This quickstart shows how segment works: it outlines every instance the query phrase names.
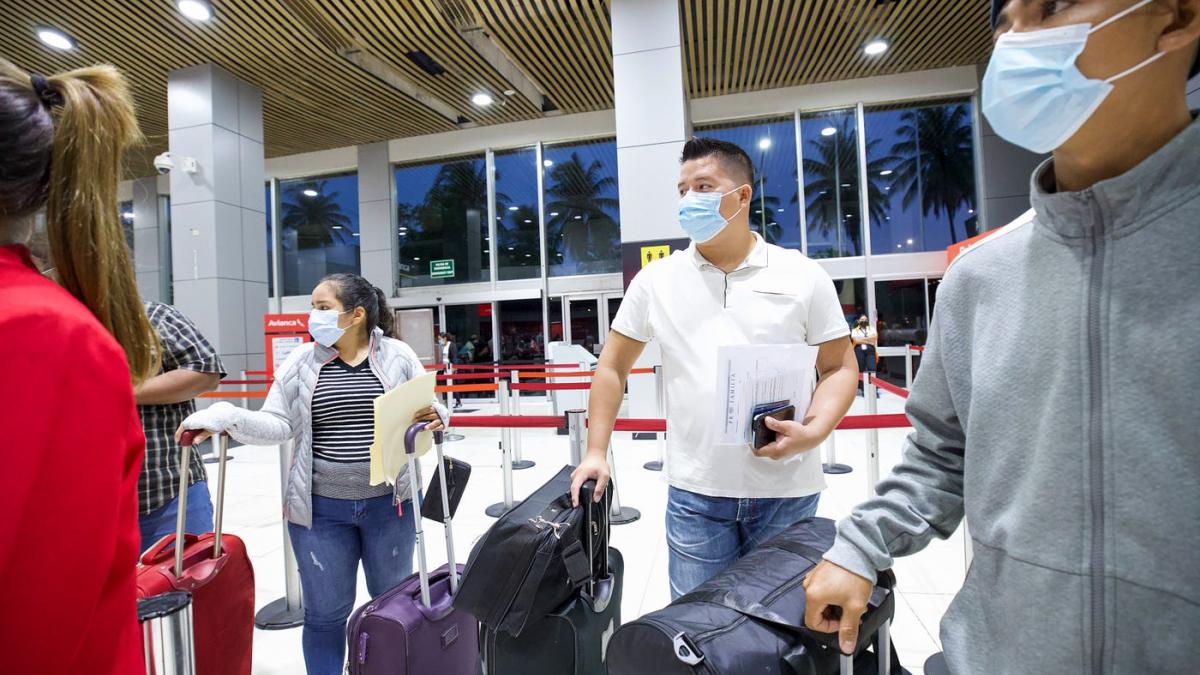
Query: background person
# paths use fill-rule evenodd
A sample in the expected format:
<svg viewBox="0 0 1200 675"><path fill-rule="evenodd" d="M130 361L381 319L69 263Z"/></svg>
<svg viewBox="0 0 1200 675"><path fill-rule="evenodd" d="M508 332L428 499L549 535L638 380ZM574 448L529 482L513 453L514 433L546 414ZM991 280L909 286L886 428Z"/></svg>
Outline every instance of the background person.
<svg viewBox="0 0 1200 675"><path fill-rule="evenodd" d="M586 479L597 479L597 500L608 483L607 449L628 373L649 339L657 338L661 347L668 395L667 478L670 485L666 516L671 592L675 599L715 575L754 547L816 511L820 491L825 487L819 453L811 453L845 414L854 399L856 372L846 321L830 277L818 264L795 251L768 244L748 227L753 177L749 156L735 144L696 137L684 145L679 182L680 224L694 244L642 269L629 286L602 351L591 388L587 455L574 474L573 499ZM797 422L768 422L779 435L777 441L753 452L747 445L720 445L710 423L717 393L717 358L720 345L803 343L820 347L815 365L821 376L808 410L797 411Z"/></svg>
<svg viewBox="0 0 1200 675"><path fill-rule="evenodd" d="M0 346L8 356L0 378L0 422L5 460L0 482L0 630L5 672L50 674L109 673L124 675L144 670L136 603L135 564L138 552L137 483L144 442L131 387L158 372L156 338L143 310L118 215L117 184L125 149L140 139L127 82L112 66L86 68L48 77L31 76L0 58ZM50 261L61 287L38 272L26 247L36 214L44 209Z"/></svg>
<svg viewBox="0 0 1200 675"><path fill-rule="evenodd" d="M179 428L226 432L243 443L269 446L295 438L295 454L285 495L285 514L301 577L305 617L302 642L308 675L340 675L344 666L346 622L354 606L360 560L372 598L395 586L411 574L415 534L407 466L401 470L393 485L370 485L369 448L374 440L374 398L426 372L417 355L406 343L391 337L394 319L383 292L358 275L341 273L329 275L313 290L309 329L315 341L297 348L280 367L261 411L249 411L223 402L189 416ZM413 418L430 422L429 430L441 429L449 417L445 407L435 402Z"/></svg>
<svg viewBox="0 0 1200 675"><path fill-rule="evenodd" d="M146 452L138 484L140 540L140 550L144 551L163 537L176 531L181 451L173 435L185 418L196 411L194 399L203 393L216 390L225 374L217 352L189 319L174 307L159 302L145 302L145 311L161 343L162 369L160 373L137 386L134 391L142 426L146 439ZM197 444L189 452L189 484L185 525L185 533L200 534L213 530L213 507L205 470Z"/></svg>
<svg viewBox="0 0 1200 675"><path fill-rule="evenodd" d="M860 315L851 331L850 337L854 347L854 352L858 366L858 371L860 375L858 389L861 394L862 391L861 373L868 372L874 374L877 370L877 356L878 336L876 330L870 325L869 318L865 315Z"/></svg>
<svg viewBox="0 0 1200 675"><path fill-rule="evenodd" d="M806 624L815 630L839 632L844 652L852 647L876 572L952 533L966 515L973 544L973 560L962 588L942 620L941 639L950 671L965 673L1193 673L1200 662L1200 591L1195 583L1200 535L1200 455L1196 450L1195 386L1180 367L1200 351L1200 334L1158 331L1159 316L1173 315L1182 326L1200 326L1200 264L1200 127L1188 110L1184 91L1190 67L1195 73L1200 11L1198 0L1093 0L1068 3L1032 3L1009 1L983 85L982 109L998 133L1032 151L1054 150L1032 179L1032 212L955 260L939 289L934 323L906 411L915 428L905 444L903 459L870 499L839 524L838 540L807 580Z"/></svg>

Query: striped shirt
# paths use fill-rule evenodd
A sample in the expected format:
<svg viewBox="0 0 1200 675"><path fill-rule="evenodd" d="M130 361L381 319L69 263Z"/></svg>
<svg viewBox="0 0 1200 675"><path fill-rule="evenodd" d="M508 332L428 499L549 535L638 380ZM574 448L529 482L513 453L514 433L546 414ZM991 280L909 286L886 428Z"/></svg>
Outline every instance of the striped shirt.
<svg viewBox="0 0 1200 675"><path fill-rule="evenodd" d="M325 365L320 371L312 402L313 493L319 496L342 499L364 499L390 494L393 489L385 483L375 486L369 486L369 449L374 439L374 415L373 400L385 393L382 384L372 371L368 359L356 366L350 366L339 358Z"/></svg>

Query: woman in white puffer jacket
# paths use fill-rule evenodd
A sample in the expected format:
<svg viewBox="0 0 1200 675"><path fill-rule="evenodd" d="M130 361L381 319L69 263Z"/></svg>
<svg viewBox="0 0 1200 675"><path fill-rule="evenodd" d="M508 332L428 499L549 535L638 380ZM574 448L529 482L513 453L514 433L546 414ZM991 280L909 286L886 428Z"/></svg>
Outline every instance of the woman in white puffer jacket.
<svg viewBox="0 0 1200 675"><path fill-rule="evenodd" d="M393 486L369 484L369 448L374 438L374 398L425 372L412 347L391 336L393 318L383 293L358 275L339 273L327 277L313 290L309 329L315 341L295 350L278 370L262 410L252 411L221 403L187 417L180 429L201 429L207 433L228 432L235 440L252 445L270 445L295 439L295 449L284 501L290 536L300 568L305 610L303 645L308 675L336 675L342 672L345 646L345 624L354 606L357 572L361 560L372 598L394 586L411 574L415 534L406 468L400 472ZM413 419L429 422L429 430L442 429L449 419L447 410L435 401Z"/></svg>

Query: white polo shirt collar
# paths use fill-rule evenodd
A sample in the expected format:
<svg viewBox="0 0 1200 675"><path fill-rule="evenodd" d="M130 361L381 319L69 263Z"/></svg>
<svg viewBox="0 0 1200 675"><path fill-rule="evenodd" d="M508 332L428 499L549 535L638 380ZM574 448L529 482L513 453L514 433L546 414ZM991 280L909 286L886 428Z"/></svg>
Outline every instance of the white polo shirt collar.
<svg viewBox="0 0 1200 675"><path fill-rule="evenodd" d="M751 232L755 240L755 244L748 256L734 271L750 268L767 268L768 262L769 248L764 240L758 233ZM689 246L687 253L692 262L700 269L711 268L723 272L704 257L699 251L696 243L692 242Z"/></svg>

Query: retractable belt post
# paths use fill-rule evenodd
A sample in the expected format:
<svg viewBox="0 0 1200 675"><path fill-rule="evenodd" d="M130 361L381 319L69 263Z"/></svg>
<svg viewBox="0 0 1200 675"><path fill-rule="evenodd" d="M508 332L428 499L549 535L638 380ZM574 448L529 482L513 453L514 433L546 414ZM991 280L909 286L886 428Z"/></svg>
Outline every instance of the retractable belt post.
<svg viewBox="0 0 1200 675"><path fill-rule="evenodd" d="M175 591L140 599L137 605L138 617L142 631L145 671L157 675L195 675L194 643L192 611L192 597L189 592Z"/></svg>
<svg viewBox="0 0 1200 675"><path fill-rule="evenodd" d="M875 497L875 488L880 478L879 451L879 433L877 428L867 429L867 451L868 497ZM870 371L862 372L864 396L868 415L877 415L876 385L872 382Z"/></svg>
<svg viewBox="0 0 1200 675"><path fill-rule="evenodd" d="M285 595L269 603L255 614L255 624L257 628L265 630L280 630L302 626L304 622L302 595L298 565L291 542L286 519L282 523L284 563ZM286 496L293 445L292 440L280 444L281 494L286 502Z"/></svg>
<svg viewBox="0 0 1200 675"><path fill-rule="evenodd" d="M571 464L577 466L581 463L586 451L586 411L579 409L565 411L568 432Z"/></svg>
<svg viewBox="0 0 1200 675"><path fill-rule="evenodd" d="M628 506L622 507L619 498L619 492L617 487L615 458L612 444L610 439L607 459L610 469L610 475L611 479L608 488L611 493L610 524L615 525L621 525L637 521L641 515L639 510Z"/></svg>
<svg viewBox="0 0 1200 675"><path fill-rule="evenodd" d="M914 351L911 344L905 344L905 388L911 390L913 381L913 357Z"/></svg>
<svg viewBox="0 0 1200 675"><path fill-rule="evenodd" d="M530 460L524 460L522 454L522 429L513 429L512 462L512 470L521 470L533 467L535 463ZM512 403L510 408L513 415L520 416L521 391L516 387L512 387L509 394ZM510 375L512 384L519 384L519 371L513 370Z"/></svg>
<svg viewBox="0 0 1200 675"><path fill-rule="evenodd" d="M511 449L512 429L506 426L501 428L501 438L499 445L501 454L502 466L503 501L489 506L485 509L485 514L491 517L498 518L514 506L513 489L513 477L512 472L514 467L510 450ZM508 416L510 412L509 381L500 379L498 385L497 395L499 402L501 416Z"/></svg>
<svg viewBox="0 0 1200 675"><path fill-rule="evenodd" d="M653 366L655 382L655 397L656 417L661 419L665 417L665 404L664 400L665 392L662 367L661 365ZM647 462L643 465L643 468L650 471L662 471L665 452L665 431L658 438L656 443L658 450L658 459Z"/></svg>

